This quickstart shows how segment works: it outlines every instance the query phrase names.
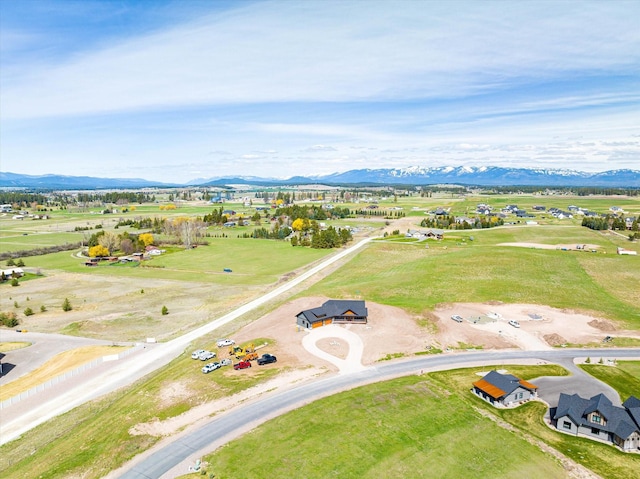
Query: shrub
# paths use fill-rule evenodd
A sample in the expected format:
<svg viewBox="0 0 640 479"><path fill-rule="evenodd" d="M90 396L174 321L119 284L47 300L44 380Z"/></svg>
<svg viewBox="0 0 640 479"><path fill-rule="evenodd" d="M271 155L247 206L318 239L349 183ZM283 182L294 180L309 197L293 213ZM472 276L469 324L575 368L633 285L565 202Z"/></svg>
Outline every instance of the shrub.
<svg viewBox="0 0 640 479"><path fill-rule="evenodd" d="M1 324L8 327L14 327L18 325L19 321L16 314L13 312L5 313L7 312L4 312L0 313L0 324Z"/></svg>
<svg viewBox="0 0 640 479"><path fill-rule="evenodd" d="M34 314L33 310L29 307L28 307L23 311L25 316L30 316Z"/></svg>
<svg viewBox="0 0 640 479"><path fill-rule="evenodd" d="M167 307L165 306L163 306L161 312L162 315L167 315L169 313Z"/></svg>
<svg viewBox="0 0 640 479"><path fill-rule="evenodd" d="M62 306L63 311L67 312L71 310L72 310L72 306L68 298L65 298L65 299Z"/></svg>
<svg viewBox="0 0 640 479"><path fill-rule="evenodd" d="M17 278L13 278L11 281L11 286L14 287L19 286L19 282Z"/></svg>
<svg viewBox="0 0 640 479"><path fill-rule="evenodd" d="M16 266L21 267L25 266L25 265L24 261L20 258L16 263Z"/></svg>
<svg viewBox="0 0 640 479"><path fill-rule="evenodd" d="M41 305L40 307L40 311L42 312L46 312L47 310L46 306L45 305Z"/></svg>

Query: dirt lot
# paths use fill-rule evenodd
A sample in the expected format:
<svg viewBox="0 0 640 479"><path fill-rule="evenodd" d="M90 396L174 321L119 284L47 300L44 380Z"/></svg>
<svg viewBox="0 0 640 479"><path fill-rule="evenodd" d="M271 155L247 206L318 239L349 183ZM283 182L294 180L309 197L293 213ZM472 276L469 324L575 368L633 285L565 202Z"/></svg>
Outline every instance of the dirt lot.
<svg viewBox="0 0 640 479"><path fill-rule="evenodd" d="M419 326L417 319L398 308L367 302L369 325L350 325L345 327L360 336L364 345L362 365L370 365L389 355L401 353L406 356L425 350L428 346L457 349L473 346L489 349L517 348L533 350L548 349L560 342L572 342L576 343L598 341L610 334L640 338L640 332L619 330L609 321L570 311L535 305L491 303L460 303L443 305L435 311L430 323L423 327ZM130 432L134 434L149 434L168 437L179 431L192 430L212 415L253 399L276 388L286 388L325 374L338 372L336 366L311 354L302 345L302 338L308 333L295 327L295 317L300 311L321 305L328 297L306 297L291 301L240 330L233 338L240 344L262 338L273 340L264 350L277 355L279 367L287 366L283 374L238 395L198 406L175 418L136 425ZM348 355L348 344L343 338L324 338L315 343L320 349L342 359ZM461 324L450 319L454 313L464 318ZM520 328L514 328L508 324L509 319L520 322ZM483 320L474 324L479 317Z"/></svg>
<svg viewBox="0 0 640 479"><path fill-rule="evenodd" d="M425 328L418 326L417 321L401 309L368 302L369 325L348 325L349 329L361 336L364 344L363 365L371 364L392 353L404 352L408 354L425 350L427 345L432 344L436 337ZM295 317L301 311L319 306L330 298L318 297L305 297L290 302L263 317L239 331L234 338L237 342L249 341L255 338L273 338L277 343L276 349L271 348L278 356L278 361L293 365L325 367L330 370L337 371L334 366L313 356L302 347L302 338L306 333L295 325ZM344 341L327 339L320 341L318 345L322 350L341 358L345 358L349 348Z"/></svg>
<svg viewBox="0 0 640 479"><path fill-rule="evenodd" d="M441 307L435 311L442 329L438 337L443 342L463 341L481 345L486 349L492 348L513 347L528 350L540 350L566 343L583 344L593 342L600 342L608 335L623 337L640 338L640 332L634 331L619 330L614 322L569 310L564 310L538 305L490 303L460 303ZM457 323L449 318L454 314L464 317L463 323ZM517 321L521 327L515 328L509 324L510 319ZM479 318L483 319L474 324Z"/></svg>
<svg viewBox="0 0 640 479"><path fill-rule="evenodd" d="M403 354L407 356L426 350L429 346L444 349L466 349L472 347L491 349L518 348L528 350L548 349L563 343L579 343L600 342L605 336L610 335L640 338L640 332L619 330L613 322L568 310L562 310L546 306L519 304L485 303L459 303L442 306L434 311L433 319L424 327L419 326L417 319L400 309L367 301L369 324L345 326L360 336L364 342L363 365L370 365L390 355ZM334 366L310 354L302 347L302 338L306 333L295 326L295 316L301 311L318 306L328 299L323 297L305 297L290 302L239 331L235 338L239 342L260 338L272 338L277 344L269 349L282 358L282 362L300 367L312 366L337 371ZM319 348L339 358L345 358L349 347L344 341L328 338L318 342ZM461 324L450 319L455 314L462 316L464 320ZM521 328L515 328L507 323L511 319L519 322ZM484 321L472 322L481 316Z"/></svg>

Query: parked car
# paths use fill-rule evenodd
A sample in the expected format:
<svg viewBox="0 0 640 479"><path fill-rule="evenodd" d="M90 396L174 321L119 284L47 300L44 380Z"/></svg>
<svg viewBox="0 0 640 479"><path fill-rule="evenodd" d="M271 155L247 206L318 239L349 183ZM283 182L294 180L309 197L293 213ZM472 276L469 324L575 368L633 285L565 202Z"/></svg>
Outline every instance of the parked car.
<svg viewBox="0 0 640 479"><path fill-rule="evenodd" d="M202 372L206 374L213 371L223 366L218 362L213 362L208 364L207 364L202 368Z"/></svg>
<svg viewBox="0 0 640 479"><path fill-rule="evenodd" d="M200 355L206 352L205 350L200 349L195 351L194 351L191 356L192 359L200 359Z"/></svg>
<svg viewBox="0 0 640 479"><path fill-rule="evenodd" d="M235 344L235 341L231 339L220 339L217 341L217 345L218 347L222 347L229 346Z"/></svg>
<svg viewBox="0 0 640 479"><path fill-rule="evenodd" d="M228 358L225 358L220 361L221 366L227 366L232 364L232 360Z"/></svg>
<svg viewBox="0 0 640 479"><path fill-rule="evenodd" d="M259 358L257 360L257 364L260 365L268 364L277 362L277 358L274 356L270 354L264 354Z"/></svg>
<svg viewBox="0 0 640 479"><path fill-rule="evenodd" d="M463 322L463 318L461 316L457 315L453 315L452 314L451 319L459 323L461 323Z"/></svg>
<svg viewBox="0 0 640 479"><path fill-rule="evenodd" d="M520 326L519 322L514 320L511 320L507 323L510 325L516 328L520 328Z"/></svg>
<svg viewBox="0 0 640 479"><path fill-rule="evenodd" d="M216 357L216 353L209 351L204 351L200 354L199 359L202 361L206 361L215 357Z"/></svg>
<svg viewBox="0 0 640 479"><path fill-rule="evenodd" d="M251 367L251 362L249 361L241 361L238 363L234 364L234 369L237 370L249 368Z"/></svg>

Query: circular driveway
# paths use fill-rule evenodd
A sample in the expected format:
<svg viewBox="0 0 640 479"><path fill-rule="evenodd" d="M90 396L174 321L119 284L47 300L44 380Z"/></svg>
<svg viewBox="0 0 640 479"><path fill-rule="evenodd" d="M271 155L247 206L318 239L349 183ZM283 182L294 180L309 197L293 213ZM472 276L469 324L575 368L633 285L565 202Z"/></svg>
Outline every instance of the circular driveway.
<svg viewBox="0 0 640 479"><path fill-rule="evenodd" d="M346 374L361 371L366 369L362 364L362 357L364 346L362 340L359 335L341 326L334 324L312 329L302 340L303 347L309 352L314 355L335 365L339 370L339 374ZM317 343L320 339L337 338L346 342L349 346L347 357L345 359L341 359L333 355L318 348Z"/></svg>

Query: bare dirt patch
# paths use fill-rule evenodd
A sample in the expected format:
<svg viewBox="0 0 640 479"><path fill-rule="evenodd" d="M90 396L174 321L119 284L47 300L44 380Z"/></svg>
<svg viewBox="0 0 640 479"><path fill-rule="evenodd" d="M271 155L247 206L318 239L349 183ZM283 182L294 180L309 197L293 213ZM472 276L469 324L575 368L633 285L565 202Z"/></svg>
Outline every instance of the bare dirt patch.
<svg viewBox="0 0 640 479"><path fill-rule="evenodd" d="M160 388L158 400L161 406L165 407L183 399L190 397L193 394L189 387L183 382L174 382L165 384Z"/></svg>
<svg viewBox="0 0 640 479"><path fill-rule="evenodd" d="M601 331L606 332L612 332L617 330L616 326L612 323L608 321L600 319L593 319L595 320L589 322L588 325Z"/></svg>
<svg viewBox="0 0 640 479"><path fill-rule="evenodd" d="M543 338L549 345L554 346L560 346L567 343L566 339L556 333L551 333L553 334L547 334L543 336Z"/></svg>
<svg viewBox="0 0 640 479"><path fill-rule="evenodd" d="M574 243L568 244L546 244L527 242L510 242L506 243L501 243L496 246L508 246L529 248L538 249L569 250L567 251L586 251L597 250L601 246L592 244L578 244Z"/></svg>
<svg viewBox="0 0 640 479"><path fill-rule="evenodd" d="M135 435L169 436L186 427L243 403L273 389L288 387L309 379L326 371L316 368L306 368L282 374L264 383L255 386L237 394L199 405L180 415L161 421L157 419L144 423L140 423L130 428L129 433ZM183 398L192 393L182 383L175 383L163 389L163 401L172 401L178 398Z"/></svg>
<svg viewBox="0 0 640 479"><path fill-rule="evenodd" d="M557 342L562 340L561 344L567 343L582 344L602 341L608 332L615 331L617 336L640 338L640 332L620 330L610 321L570 310L563 310L542 305L482 303L458 303L437 309L436 312L440 319L439 325L445 325L443 331L459 330L457 334L450 338L455 339L464 335L470 338L476 338L476 342L499 349L506 342L518 348L529 350L543 349L558 345ZM474 319L489 314L498 318L486 323L473 323ZM466 319L463 323L457 323L449 319L454 313ZM519 327L515 327L509 324L510 320L518 321ZM443 336L439 335L440 339L444 340Z"/></svg>

